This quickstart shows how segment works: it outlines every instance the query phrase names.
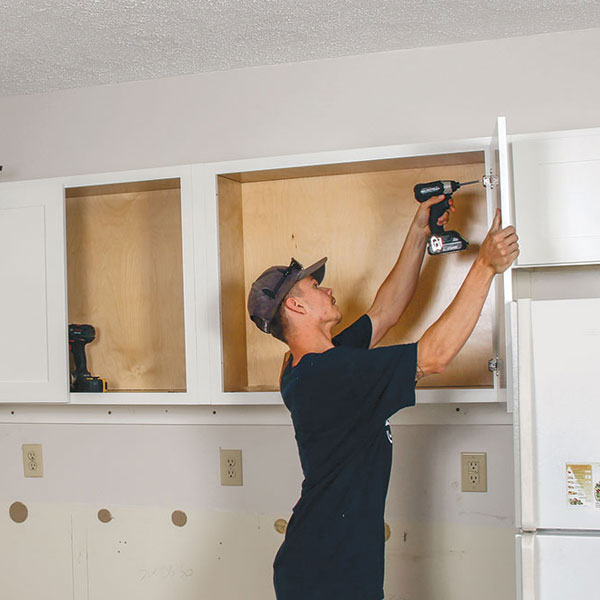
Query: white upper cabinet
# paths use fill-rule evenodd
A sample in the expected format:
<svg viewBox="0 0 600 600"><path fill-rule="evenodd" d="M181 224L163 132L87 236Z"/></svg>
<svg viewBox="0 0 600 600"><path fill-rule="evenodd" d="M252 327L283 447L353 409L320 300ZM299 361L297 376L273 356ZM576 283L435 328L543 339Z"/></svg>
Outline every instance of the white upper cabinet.
<svg viewBox="0 0 600 600"><path fill-rule="evenodd" d="M193 211L191 166L78 177L65 180L66 224L66 243L69 323L91 324L96 330L96 339L86 346L89 372L107 381L107 392L71 391L71 403L165 404L170 405L207 402L198 389Z"/></svg>
<svg viewBox="0 0 600 600"><path fill-rule="evenodd" d="M458 231L470 244L465 251L425 258L417 293L402 319L381 342L386 345L416 341L454 299L492 222L496 207L502 207L502 227L515 224L521 243L519 266L600 262L600 228L595 185L600 163L600 129L513 137L510 157L504 119L498 119L497 133L489 138L331 152L14 183L0 184L0 332L0 402L70 402L74 404L280 404L279 379L286 345L259 331L248 317L246 303L250 284L270 265L288 265L292 257L307 265L327 255L326 285L333 288L347 326L366 311L395 262L417 206L413 192L414 184L438 180L487 181L454 192L456 210L446 228ZM446 371L418 383L418 403L507 402L510 411L515 395L511 314L513 274L512 268L496 279L473 334ZM90 373L107 381L107 392L71 392L68 324L92 324L97 337L85 347Z"/></svg>
<svg viewBox="0 0 600 600"><path fill-rule="evenodd" d="M31 402L68 402L68 362L66 292L64 242L64 207L61 184L55 181L32 182L4 184L0 187L0 279L2 290L0 294L0 403Z"/></svg>
<svg viewBox="0 0 600 600"><path fill-rule="evenodd" d="M381 342L386 345L416 341L452 301L466 275L489 228L497 205L510 204L509 187L501 182L508 161L504 121L492 147L489 138L433 144L421 144L209 164L197 167L196 176L203 194L208 281L206 287L208 295L211 399L220 404L280 404L279 381L286 345L260 331L249 319L246 305L248 291L253 281L270 265L288 265L292 256L306 266L327 255L325 286L332 288L343 315L342 327L347 326L369 309L377 290L394 265L417 206L413 190L415 184L438 180L479 181L489 174L495 186L473 185L459 189L454 195L456 211L446 229L457 230L470 244L466 251L426 257L416 295L403 318ZM444 373L426 378L417 388L418 403L484 402L506 401L504 303L510 300L510 274L496 279L475 330L463 349ZM505 226L510 219L510 211L505 210ZM499 368L491 372L490 361Z"/></svg>
<svg viewBox="0 0 600 600"><path fill-rule="evenodd" d="M34 181L0 185L0 271L4 288L0 298L1 339L0 344L0 401L70 402L74 404L192 404L209 401L198 389L199 372L206 379L206 352L199 366L195 317L204 307L195 303L195 260L191 166L52 179L41 183ZM90 382L83 368L76 378L75 352L68 351L78 343L68 334L70 325L92 325L95 334L86 339L85 354L88 375L100 378ZM106 391L97 391L100 379L106 381Z"/></svg>
<svg viewBox="0 0 600 600"><path fill-rule="evenodd" d="M520 237L521 254L518 260L519 266L600 263L600 221L598 181L600 174L600 129L591 129L531 135L513 136L512 143L516 224Z"/></svg>

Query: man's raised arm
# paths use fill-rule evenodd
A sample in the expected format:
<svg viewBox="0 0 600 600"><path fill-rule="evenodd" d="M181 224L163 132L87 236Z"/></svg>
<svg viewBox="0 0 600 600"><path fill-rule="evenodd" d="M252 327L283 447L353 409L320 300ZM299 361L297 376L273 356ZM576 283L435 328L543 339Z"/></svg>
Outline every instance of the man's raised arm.
<svg viewBox="0 0 600 600"><path fill-rule="evenodd" d="M417 286L418 278L422 264L427 240L431 234L428 224L430 207L442 201L446 197L443 195L432 198L419 206L410 227L397 262L379 289L372 305L367 312L371 320L373 329L370 347L374 346L382 339L389 329L397 323L413 297ZM438 221L438 225L445 225L448 220L448 211ZM455 211L451 200L450 200L451 210Z"/></svg>
<svg viewBox="0 0 600 600"><path fill-rule="evenodd" d="M473 331L481 312L494 276L505 271L517 257L519 253L517 236L514 227L500 228L501 220L500 210L498 209L491 227L470 270L452 303L435 323L427 329L419 341L417 358L418 368L417 378L430 374L442 372L453 357L458 353Z"/></svg>

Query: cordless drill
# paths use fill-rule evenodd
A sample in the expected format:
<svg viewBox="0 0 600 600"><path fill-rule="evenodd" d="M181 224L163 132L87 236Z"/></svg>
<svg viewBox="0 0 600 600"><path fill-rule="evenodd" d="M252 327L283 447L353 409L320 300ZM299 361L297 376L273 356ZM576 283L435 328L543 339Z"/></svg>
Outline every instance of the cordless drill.
<svg viewBox="0 0 600 600"><path fill-rule="evenodd" d="M444 195L446 199L430 207L429 227L432 234L428 242L427 248L430 255L435 255L465 250L468 246L468 242L457 232L453 230L445 231L444 227L437 224L438 219L450 208L449 201L455 191L464 186L479 183L480 179L463 183L450 180L439 180L437 181L417 184L414 188L415 198L420 202L424 202L435 196Z"/></svg>
<svg viewBox="0 0 600 600"><path fill-rule="evenodd" d="M72 374L70 391L73 392L104 392L107 388L107 381L99 377L92 376L87 369L87 364L85 350L85 345L91 342L95 339L95 330L93 326L88 324L69 324L69 346L74 358L75 370Z"/></svg>

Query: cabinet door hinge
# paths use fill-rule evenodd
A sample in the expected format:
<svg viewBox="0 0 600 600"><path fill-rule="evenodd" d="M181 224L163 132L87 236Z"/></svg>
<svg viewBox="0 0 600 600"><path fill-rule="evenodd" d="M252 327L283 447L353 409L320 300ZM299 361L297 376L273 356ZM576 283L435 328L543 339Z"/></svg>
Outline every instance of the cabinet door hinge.
<svg viewBox="0 0 600 600"><path fill-rule="evenodd" d="M499 374L500 362L500 360L498 356L496 356L488 361L488 370L493 373L497 375Z"/></svg>
<svg viewBox="0 0 600 600"><path fill-rule="evenodd" d="M499 182L499 178L493 174L493 172L491 168L489 174L484 176L482 180L484 187L488 188L489 189L494 189L496 185L497 186Z"/></svg>

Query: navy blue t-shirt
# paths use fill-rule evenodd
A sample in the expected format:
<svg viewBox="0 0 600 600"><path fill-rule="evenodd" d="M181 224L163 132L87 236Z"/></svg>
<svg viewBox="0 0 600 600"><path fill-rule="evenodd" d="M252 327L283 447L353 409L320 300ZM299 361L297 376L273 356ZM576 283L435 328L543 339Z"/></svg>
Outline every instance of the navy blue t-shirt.
<svg viewBox="0 0 600 600"><path fill-rule="evenodd" d="M384 560L384 511L392 460L392 441L388 418L403 407L414 405L417 343L369 349L373 327L368 314L363 316L333 339L334 347L322 353L307 353L294 368L291 358L282 376L281 393L293 420L304 478L300 498L293 510L284 541L274 561L274 584L277 600L380 600L383 596Z"/></svg>

